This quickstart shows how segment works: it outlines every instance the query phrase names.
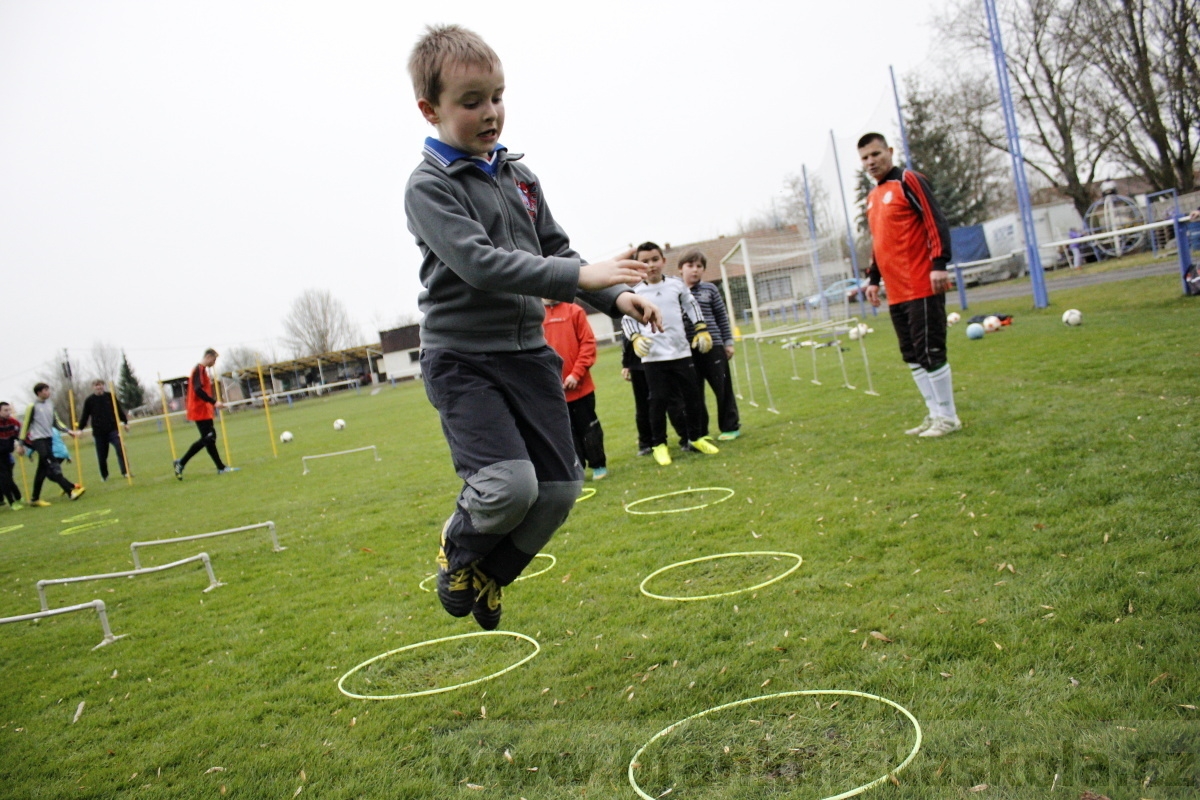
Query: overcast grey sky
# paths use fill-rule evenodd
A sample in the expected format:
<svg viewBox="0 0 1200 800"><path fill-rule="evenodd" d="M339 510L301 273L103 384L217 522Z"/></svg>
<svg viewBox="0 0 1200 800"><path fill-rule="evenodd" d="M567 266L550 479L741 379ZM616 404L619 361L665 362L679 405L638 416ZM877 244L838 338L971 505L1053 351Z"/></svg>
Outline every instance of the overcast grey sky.
<svg viewBox="0 0 1200 800"><path fill-rule="evenodd" d="M583 256L596 259L645 238L678 244L729 233L779 193L784 175L827 160L830 128L846 139L878 124L890 97L889 62L900 75L928 65L933 0L857 0L853 3L779 2L475 2L162 2L158 0L0 0L0 320L0 398L24 404L38 369L64 347L83 357L97 340L122 347L142 379L183 375L207 346L245 345L286 356L278 341L289 302L306 287L327 288L345 303L366 336L416 310L418 252L405 225L401 193L429 129L417 112L405 66L410 47L427 23L458 22L479 31L497 51L505 66L507 122L501 141L539 173L550 205ZM855 153L842 147L843 168L853 167Z"/></svg>

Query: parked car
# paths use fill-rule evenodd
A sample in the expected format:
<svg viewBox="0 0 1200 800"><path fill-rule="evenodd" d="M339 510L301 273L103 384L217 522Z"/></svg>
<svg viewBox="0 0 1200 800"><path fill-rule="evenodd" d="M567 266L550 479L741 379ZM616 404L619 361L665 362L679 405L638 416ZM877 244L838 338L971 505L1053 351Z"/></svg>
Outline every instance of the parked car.
<svg viewBox="0 0 1200 800"><path fill-rule="evenodd" d="M864 291L870 281L865 278L858 280L851 278L835 282L826 288L820 293L812 295L805 300L807 306L814 309L820 307L823 296L829 304L839 304L845 302L856 302L859 291Z"/></svg>

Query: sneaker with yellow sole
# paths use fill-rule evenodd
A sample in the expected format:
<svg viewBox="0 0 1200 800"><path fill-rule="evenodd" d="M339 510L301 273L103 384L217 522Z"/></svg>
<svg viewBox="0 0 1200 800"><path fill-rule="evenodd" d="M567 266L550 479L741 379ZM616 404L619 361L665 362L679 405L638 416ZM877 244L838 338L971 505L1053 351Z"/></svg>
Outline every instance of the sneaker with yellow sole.
<svg viewBox="0 0 1200 800"><path fill-rule="evenodd" d="M51 503L44 500L39 499L30 501L29 505L32 507L50 507Z"/></svg>
<svg viewBox="0 0 1200 800"><path fill-rule="evenodd" d="M710 455L719 453L720 451L712 441L711 437L705 436L690 442L693 449L701 453Z"/></svg>
<svg viewBox="0 0 1200 800"><path fill-rule="evenodd" d="M653 447L652 452L655 461L661 466L671 465L672 461L667 445L664 443Z"/></svg>

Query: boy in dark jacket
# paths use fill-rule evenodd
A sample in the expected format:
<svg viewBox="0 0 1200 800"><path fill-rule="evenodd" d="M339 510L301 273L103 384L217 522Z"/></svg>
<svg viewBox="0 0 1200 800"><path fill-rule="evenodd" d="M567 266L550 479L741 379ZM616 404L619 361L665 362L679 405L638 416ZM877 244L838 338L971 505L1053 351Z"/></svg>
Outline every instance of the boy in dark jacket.
<svg viewBox="0 0 1200 800"><path fill-rule="evenodd" d="M425 141L423 162L412 173L404 194L408 225L421 252L421 367L428 398L438 410L456 471L465 480L453 512L443 527L438 557L437 592L445 611L458 618L471 613L483 629L497 628L501 612L501 588L515 580L566 519L582 487L582 470L576 457L560 374L561 360L544 342L542 298L569 302L581 293L589 304L614 316L626 314L653 324L659 322L658 309L622 286L641 279L644 269L628 256L588 265L570 246L568 237L553 219L536 176L499 143L504 121L504 75L498 56L479 36L459 26L430 27L416 45L408 62L419 110L438 133Z"/></svg>
<svg viewBox="0 0 1200 800"><path fill-rule="evenodd" d="M21 510L23 507L20 502L22 498L20 491L13 479L13 463L14 453L18 458L24 453L19 438L21 424L12 414L12 406L6 402L0 402L0 504L7 502L12 510Z"/></svg>

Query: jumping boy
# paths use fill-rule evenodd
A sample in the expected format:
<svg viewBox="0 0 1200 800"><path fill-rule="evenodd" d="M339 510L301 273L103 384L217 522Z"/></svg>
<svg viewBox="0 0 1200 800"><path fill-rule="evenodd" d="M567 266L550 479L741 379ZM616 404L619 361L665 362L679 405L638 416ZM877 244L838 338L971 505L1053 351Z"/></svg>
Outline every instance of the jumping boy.
<svg viewBox="0 0 1200 800"><path fill-rule="evenodd" d="M558 357L546 344L542 329L543 298L569 302L579 294L614 317L626 313L657 329L661 323L657 308L624 286L641 279L644 269L626 254L616 259L586 265L550 213L538 178L499 142L504 122L504 74L498 55L477 35L456 25L429 27L413 49L408 66L420 112L438 133L425 141L422 163L413 171L404 194L408 225L422 254L420 308L422 312L420 362L427 395L439 414L456 471L465 480L453 512L443 527L438 555L437 594L446 611L457 618L471 614L483 629L496 629L501 617L501 588L515 580L568 516L582 488L582 470L576 457Z"/></svg>
<svg viewBox="0 0 1200 800"><path fill-rule="evenodd" d="M543 328L547 343L562 359L562 383L571 423L576 454L583 468L592 468L592 480L603 480L607 475L607 470L602 428L596 413L595 385L590 371L596 360L595 336L585 310L574 303L545 300L546 307Z"/></svg>
<svg viewBox="0 0 1200 800"><path fill-rule="evenodd" d="M724 301L718 288L714 284L702 280L708 261L702 251L695 249L683 254L678 261L682 279L696 300L713 340L713 347L707 354L697 353L692 356L697 376L697 384L703 396L705 382L711 387L717 404L718 440L727 441L740 437L740 420L731 378L729 361L733 358L735 351L734 339ZM700 408L702 415L702 429L708 430L708 416L706 404L702 402Z"/></svg>
<svg viewBox="0 0 1200 800"><path fill-rule="evenodd" d="M197 441L193 443L183 457L173 462L174 474L182 482L185 466L202 449L206 450L217 469L218 475L238 471L238 468L226 466L220 457L216 444L216 434L214 424L214 409L224 408L224 403L218 402L214 396L213 380L208 370L215 365L218 355L215 349L210 348L205 351L201 360L193 369L188 380L186 392L186 415L188 420L196 424L200 437Z"/></svg>
<svg viewBox="0 0 1200 800"><path fill-rule="evenodd" d="M873 239L873 253L866 298L874 307L880 306L879 289L881 279L886 281L890 313L902 353L923 398L928 412L923 422L905 433L926 438L940 437L962 429L954 401L951 371L946 356L947 322L944 293L952 286L946 267L951 255L949 227L930 190L928 182L922 174L893 166L893 150L880 133L867 133L857 143L862 165L877 185L867 197L866 215Z"/></svg>
<svg viewBox="0 0 1200 800"><path fill-rule="evenodd" d="M708 437L703 402L691 356L692 347L703 355L711 350L713 342L696 300L680 279L663 275L665 260L661 247L652 242L644 242L636 248L636 258L646 266L646 279L634 286L634 291L650 300L661 309L663 320L661 333L656 334L638 321L627 317L622 322L623 332L642 361L650 393L649 408L652 454L659 465L666 466L672 462L667 446L666 411L672 395L681 396L685 408L688 442L682 446L685 451L715 454L720 451ZM683 320L686 315L695 332L690 347Z"/></svg>

